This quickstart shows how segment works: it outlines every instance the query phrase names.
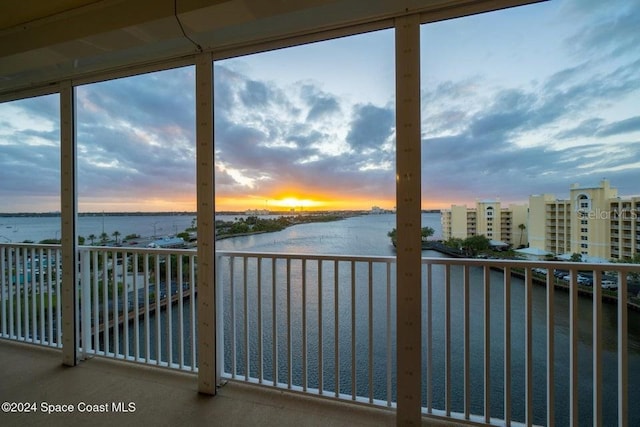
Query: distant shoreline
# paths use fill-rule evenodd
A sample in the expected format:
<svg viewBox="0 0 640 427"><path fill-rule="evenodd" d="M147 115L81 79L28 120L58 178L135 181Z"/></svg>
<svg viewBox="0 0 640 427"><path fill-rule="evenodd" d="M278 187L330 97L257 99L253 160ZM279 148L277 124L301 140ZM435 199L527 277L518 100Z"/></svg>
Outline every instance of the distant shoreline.
<svg viewBox="0 0 640 427"><path fill-rule="evenodd" d="M187 211L174 211L144 212L136 211L134 212L79 212L78 217L123 216L197 216L197 212ZM341 213L367 214L372 212L368 210L346 210L322 211L270 211L267 215L281 215L286 216L309 215L319 215ZM0 212L0 217L61 217L61 212L16 212L12 213L6 212ZM218 211L214 215L222 215L251 216L256 215L242 211ZM441 209L423 209L420 213L440 213ZM390 213L395 214L395 212Z"/></svg>

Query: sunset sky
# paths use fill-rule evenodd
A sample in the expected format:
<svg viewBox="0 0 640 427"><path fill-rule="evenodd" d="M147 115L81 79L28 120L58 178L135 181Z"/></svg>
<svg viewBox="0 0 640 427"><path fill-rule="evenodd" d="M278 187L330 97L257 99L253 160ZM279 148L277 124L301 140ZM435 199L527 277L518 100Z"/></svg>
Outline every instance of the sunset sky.
<svg viewBox="0 0 640 427"><path fill-rule="evenodd" d="M621 195L640 195L640 0L559 0L423 26L421 32L422 76L422 208L439 208L490 198L522 204L531 194L550 193L566 198L571 184L596 185L606 177ZM395 102L393 30L383 31L217 62L214 71L217 210L276 209L369 209L374 205L389 209L395 206ZM85 86L77 88L79 211L195 211L195 152L194 67L188 67ZM52 96L0 104L0 212L60 211L58 96Z"/></svg>

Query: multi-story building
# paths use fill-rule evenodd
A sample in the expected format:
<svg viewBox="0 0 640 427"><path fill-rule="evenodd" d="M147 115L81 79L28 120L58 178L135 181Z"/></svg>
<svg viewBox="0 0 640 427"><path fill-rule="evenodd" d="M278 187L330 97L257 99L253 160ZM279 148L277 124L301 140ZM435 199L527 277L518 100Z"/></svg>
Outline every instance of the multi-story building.
<svg viewBox="0 0 640 427"><path fill-rule="evenodd" d="M457 238L464 239L471 236L483 235L492 240L501 241L515 247L526 245L528 241L526 224L528 209L526 205L516 205L512 204L505 208L501 207L501 202L496 200L476 201L475 207L469 208L465 205L452 205L450 209L442 210L441 215L441 220L444 239Z"/></svg>
<svg viewBox="0 0 640 427"><path fill-rule="evenodd" d="M553 195L547 194L530 196L529 203L530 208L529 219L529 242L531 247L557 254L578 253L586 256L607 259L613 258L617 259L630 258L640 251L640 225L637 218L640 210L640 197L620 198L617 194L617 189L611 187L608 180L604 180L596 187L582 187L577 184L571 185L569 199L556 199Z"/></svg>

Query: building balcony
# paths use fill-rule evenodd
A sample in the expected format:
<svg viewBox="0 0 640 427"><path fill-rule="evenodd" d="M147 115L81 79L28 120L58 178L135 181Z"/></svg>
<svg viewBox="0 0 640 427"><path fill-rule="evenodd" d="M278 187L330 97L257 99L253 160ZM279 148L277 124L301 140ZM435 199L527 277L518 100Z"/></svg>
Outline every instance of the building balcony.
<svg viewBox="0 0 640 427"><path fill-rule="evenodd" d="M60 278L60 247L1 244L0 249L0 355L3 366L14 366L2 379L17 400L58 403L134 402L136 416L165 423L172 419L197 425L209 418L234 424L305 425L317 418L335 425L394 425L396 404L396 311L403 307L396 297L396 258L231 252L216 253L215 337L202 338L216 349L216 382L220 387L216 398L196 398L197 385L202 379L198 331L206 329L196 314L198 264L195 251L183 250L80 247L75 307L78 319L76 353L83 362L75 369L54 369L64 352L60 305L67 294ZM567 292L553 292L553 275L537 280L533 270L567 269L577 278L578 269L594 271L594 297L589 304L598 324L604 323L602 291L598 285L604 274L618 274L620 302L614 310L627 319L627 274L637 268L629 265L428 258L422 259L423 289L422 395L419 403L424 425L503 424L511 421L541 424L558 416L567 423L574 416L565 412L581 394L577 380L588 378L596 403L610 396L625 418L628 411L627 358L620 356L612 367L620 375L621 387L603 385L603 343L606 333L627 337L627 323L622 321L614 332L583 326L564 309L556 311L553 299L578 310L578 283L569 283ZM594 373L578 373L578 336L593 332L591 355L599 369ZM564 368L555 366L554 342L564 338L572 354ZM537 356L532 349L534 333L546 335L547 350ZM547 409L533 406L534 394L549 389ZM589 410L598 419L602 418L603 404L597 403ZM547 311L545 322L534 321L533 312ZM627 354L626 339L618 341L618 354ZM522 361L517 374L510 361L514 357ZM524 390L524 394L505 393L513 387ZM490 373L496 370L506 375L496 378ZM558 385L557 378L573 378ZM534 371L548 374L533 378Z"/></svg>

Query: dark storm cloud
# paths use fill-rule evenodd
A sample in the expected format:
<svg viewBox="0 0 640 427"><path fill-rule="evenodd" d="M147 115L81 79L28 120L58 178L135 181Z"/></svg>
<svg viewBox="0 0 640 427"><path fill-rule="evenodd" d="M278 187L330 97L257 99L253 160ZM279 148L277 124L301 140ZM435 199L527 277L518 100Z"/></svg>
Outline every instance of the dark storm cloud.
<svg viewBox="0 0 640 427"><path fill-rule="evenodd" d="M395 126L394 119L394 111L390 108L382 108L369 104L364 105L355 105L353 118L350 124L350 130L347 136L346 140L353 150L360 152L379 149L392 134Z"/></svg>

